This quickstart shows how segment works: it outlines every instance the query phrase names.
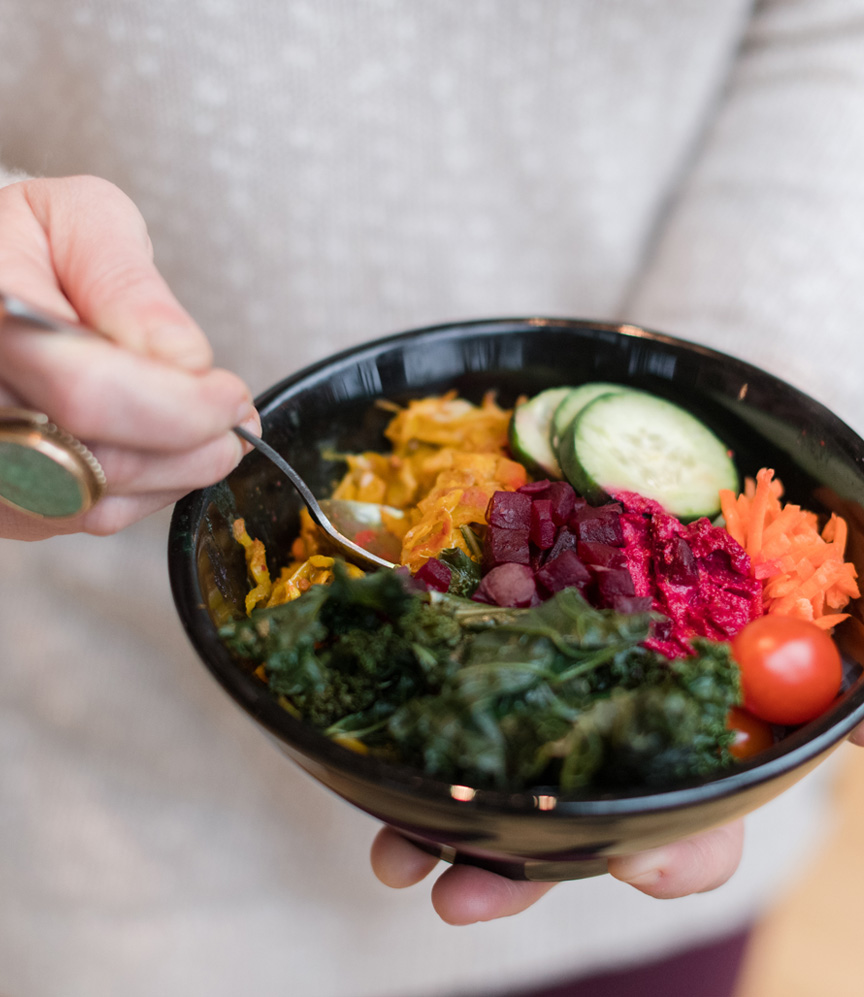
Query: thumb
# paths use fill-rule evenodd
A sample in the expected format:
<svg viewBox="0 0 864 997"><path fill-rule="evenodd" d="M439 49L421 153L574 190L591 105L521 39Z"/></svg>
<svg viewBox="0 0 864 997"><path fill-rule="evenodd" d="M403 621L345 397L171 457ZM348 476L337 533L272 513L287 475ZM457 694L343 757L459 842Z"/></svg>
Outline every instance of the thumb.
<svg viewBox="0 0 864 997"><path fill-rule="evenodd" d="M608 868L612 876L655 898L667 899L715 889L727 881L736 870L741 859L744 840L744 821L737 821L669 845L632 855L610 857Z"/></svg>
<svg viewBox="0 0 864 997"><path fill-rule="evenodd" d="M5 240L0 255L5 288L41 306L82 322L128 350L195 371L205 371L212 363L212 351L203 333L178 302L154 265L152 248L143 217L130 199L113 184L95 177L74 177L26 181L6 189L0 216L0 228L18 237Z"/></svg>

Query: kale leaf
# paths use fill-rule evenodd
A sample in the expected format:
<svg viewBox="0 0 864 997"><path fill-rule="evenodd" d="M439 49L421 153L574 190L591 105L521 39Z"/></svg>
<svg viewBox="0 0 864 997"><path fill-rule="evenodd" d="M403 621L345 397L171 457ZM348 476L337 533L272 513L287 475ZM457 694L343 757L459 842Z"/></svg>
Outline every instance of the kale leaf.
<svg viewBox="0 0 864 997"><path fill-rule="evenodd" d="M449 594L470 599L480 584L481 576L481 568L479 562L473 559L460 548L448 548L439 554L439 559L451 569L451 576Z"/></svg>
<svg viewBox="0 0 864 997"><path fill-rule="evenodd" d="M534 608L514 609L491 606L449 594L419 593L399 572L378 572L355 580L339 569L331 587L315 586L294 602L261 611L223 628L222 636L235 651L264 665L270 686L307 720L332 736L351 736L442 779L510 790L550 784L574 793L613 788L656 788L710 775L731 763L726 715L740 699L738 672L727 645L698 640L691 658L671 661L644 646L657 614L622 614L590 606L575 589L566 589Z"/></svg>
<svg viewBox="0 0 864 997"><path fill-rule="evenodd" d="M357 579L350 578L337 562L334 582L329 586L314 586L297 599L278 606L254 611L249 618L226 624L219 632L228 645L241 656L263 662L271 691L286 697L307 721L331 734L359 736L378 730L389 715L410 697L435 687L454 664L450 654L462 634L457 623L444 609L430 610L396 572L376 572Z"/></svg>
<svg viewBox="0 0 864 997"><path fill-rule="evenodd" d="M524 788L539 781L556 784L569 793L599 788L658 787L712 774L732 762L727 749L733 735L725 728L728 709L740 701L738 671L725 644L698 643L694 657L672 662L640 645L648 637L654 614L621 614L591 607L575 589L567 589L533 609L518 610L449 602L465 633L458 651L460 666L434 695L410 699L387 723L402 758L441 778L506 789Z"/></svg>
<svg viewBox="0 0 864 997"><path fill-rule="evenodd" d="M655 670L638 687L614 689L610 696L599 699L576 719L572 728L558 744L544 746L550 757L561 759L560 784L565 791L573 792L595 783L607 788L630 789L637 787L656 789L708 777L733 763L728 750L734 736L725 723L730 709L741 701L739 675L727 644L696 640L696 653L693 657L676 659Z"/></svg>

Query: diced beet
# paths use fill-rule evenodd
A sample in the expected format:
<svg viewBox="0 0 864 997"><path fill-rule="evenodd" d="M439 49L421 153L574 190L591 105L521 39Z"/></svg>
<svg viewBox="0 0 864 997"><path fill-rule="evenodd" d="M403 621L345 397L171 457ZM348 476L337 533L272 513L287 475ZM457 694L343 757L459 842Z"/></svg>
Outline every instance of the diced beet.
<svg viewBox="0 0 864 997"><path fill-rule="evenodd" d="M632 578L627 570L622 568L607 568L595 566L591 570L598 587L598 591L604 603L609 604L613 598L619 596L635 596L635 589Z"/></svg>
<svg viewBox="0 0 864 997"><path fill-rule="evenodd" d="M526 565L530 563L529 528L509 529L501 527L490 526L487 530L483 550L483 564L485 568L493 568L504 563L516 563Z"/></svg>
<svg viewBox="0 0 864 997"><path fill-rule="evenodd" d="M628 596L618 595L611 598L609 607L622 614L644 613L651 609L652 601L651 596Z"/></svg>
<svg viewBox="0 0 864 997"><path fill-rule="evenodd" d="M556 481L550 483L545 496L552 502L552 517L557 527L567 523L575 508L577 499L575 491L569 483L564 481Z"/></svg>
<svg viewBox="0 0 864 997"><path fill-rule="evenodd" d="M490 500L486 512L486 518L490 527L500 527L510 529L529 529L532 503L531 497L520 492L496 491Z"/></svg>
<svg viewBox="0 0 864 997"><path fill-rule="evenodd" d="M531 551L529 561L529 565L534 575L545 564L548 559L548 550L542 550L532 543L530 549Z"/></svg>
<svg viewBox="0 0 864 997"><path fill-rule="evenodd" d="M751 576L749 556L730 535L704 518L686 525L664 511L656 502L621 492L605 505L592 507L565 482L546 480L532 483L517 492L498 492L489 505L489 525L484 544L484 568L487 572L474 598L481 602L513 607L534 606L565 588L574 587L594 604L626 613L646 612L654 607L662 616L643 645L671 658L692 653L690 640L696 634L719 640L731 638L748 621L762 614L761 582Z"/></svg>
<svg viewBox="0 0 864 997"><path fill-rule="evenodd" d="M500 564L485 575L472 598L476 601L488 603L500 606L517 608L529 606L535 601L537 592L534 577L528 566L512 563Z"/></svg>
<svg viewBox="0 0 864 997"><path fill-rule="evenodd" d="M558 530L554 544L547 553L547 559L551 559L557 556L565 550L576 550L578 542L578 537L566 527L563 527Z"/></svg>
<svg viewBox="0 0 864 997"><path fill-rule="evenodd" d="M697 562L689 545L683 537L676 537L664 545L658 564L658 570L663 573L672 584L688 586L697 586L699 582L699 570Z"/></svg>
<svg viewBox="0 0 864 997"><path fill-rule="evenodd" d="M577 546L577 552L582 561L587 564L605 567L624 568L628 562L621 548L593 541L585 541L579 540Z"/></svg>
<svg viewBox="0 0 864 997"><path fill-rule="evenodd" d="M448 565L436 558L429 558L414 575L414 579L430 590L441 592L447 592L451 583L452 571Z"/></svg>
<svg viewBox="0 0 864 997"><path fill-rule="evenodd" d="M587 506L581 509L576 509L570 519L570 525L581 540L602 543L619 547L624 546L624 536L619 513L621 507L616 504L610 504L605 506L597 507Z"/></svg>
<svg viewBox="0 0 864 997"><path fill-rule="evenodd" d="M529 482L522 486L517 490L519 493L529 495L533 499L540 497L545 497L548 490L553 483L550 479L542 479L534 482Z"/></svg>
<svg viewBox="0 0 864 997"><path fill-rule="evenodd" d="M674 628L671 620L665 617L662 617L654 621L652 628L652 636L659 641L667 642L672 640L673 632Z"/></svg>
<svg viewBox="0 0 864 997"><path fill-rule="evenodd" d="M552 502L548 499L535 499L532 503L531 515L530 536L531 541L541 550L547 550L553 546L556 537L557 529L552 517Z"/></svg>
<svg viewBox="0 0 864 997"><path fill-rule="evenodd" d="M573 518L575 520L594 518L617 517L623 513L623 506L618 502L610 502L597 506L593 506L586 503L579 505L574 509Z"/></svg>
<svg viewBox="0 0 864 997"><path fill-rule="evenodd" d="M576 587L582 590L591 582L591 574L573 550L565 550L555 558L547 560L543 567L538 570L535 577L538 585L544 590L550 594L557 592L570 587Z"/></svg>

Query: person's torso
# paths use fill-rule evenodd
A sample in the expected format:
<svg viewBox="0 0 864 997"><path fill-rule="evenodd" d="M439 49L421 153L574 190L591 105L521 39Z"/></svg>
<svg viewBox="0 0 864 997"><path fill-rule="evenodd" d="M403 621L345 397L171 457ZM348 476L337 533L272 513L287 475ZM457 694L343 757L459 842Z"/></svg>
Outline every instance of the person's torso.
<svg viewBox="0 0 864 997"><path fill-rule="evenodd" d="M104 0L65 6L46 0L0 0L0 40L6 33L17 57L0 59L0 161L41 174L95 172L116 181L139 204L150 226L158 261L178 295L215 341L219 363L234 366L258 390L316 357L363 339L443 320L528 313L613 318L642 261L648 239L719 95L750 5L744 0L721 4L514 0L505 4L442 0L429 4L272 1L250 4L194 0L117 6Z"/></svg>

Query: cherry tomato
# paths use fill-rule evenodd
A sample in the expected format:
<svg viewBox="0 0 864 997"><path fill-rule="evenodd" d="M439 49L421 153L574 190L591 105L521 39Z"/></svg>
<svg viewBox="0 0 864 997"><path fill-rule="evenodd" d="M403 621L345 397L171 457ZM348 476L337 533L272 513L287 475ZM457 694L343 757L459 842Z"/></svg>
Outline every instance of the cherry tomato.
<svg viewBox="0 0 864 997"><path fill-rule="evenodd" d="M727 720L727 727L735 733L735 739L729 747L729 751L736 759L743 760L748 759L772 746L774 742L772 726L742 708L735 707L730 710Z"/></svg>
<svg viewBox="0 0 864 997"><path fill-rule="evenodd" d="M842 680L842 662L836 645L826 632L809 621L780 615L766 615L747 624L732 641L732 655L740 667L745 709L771 724L797 725L815 718L827 709L839 691Z"/></svg>

